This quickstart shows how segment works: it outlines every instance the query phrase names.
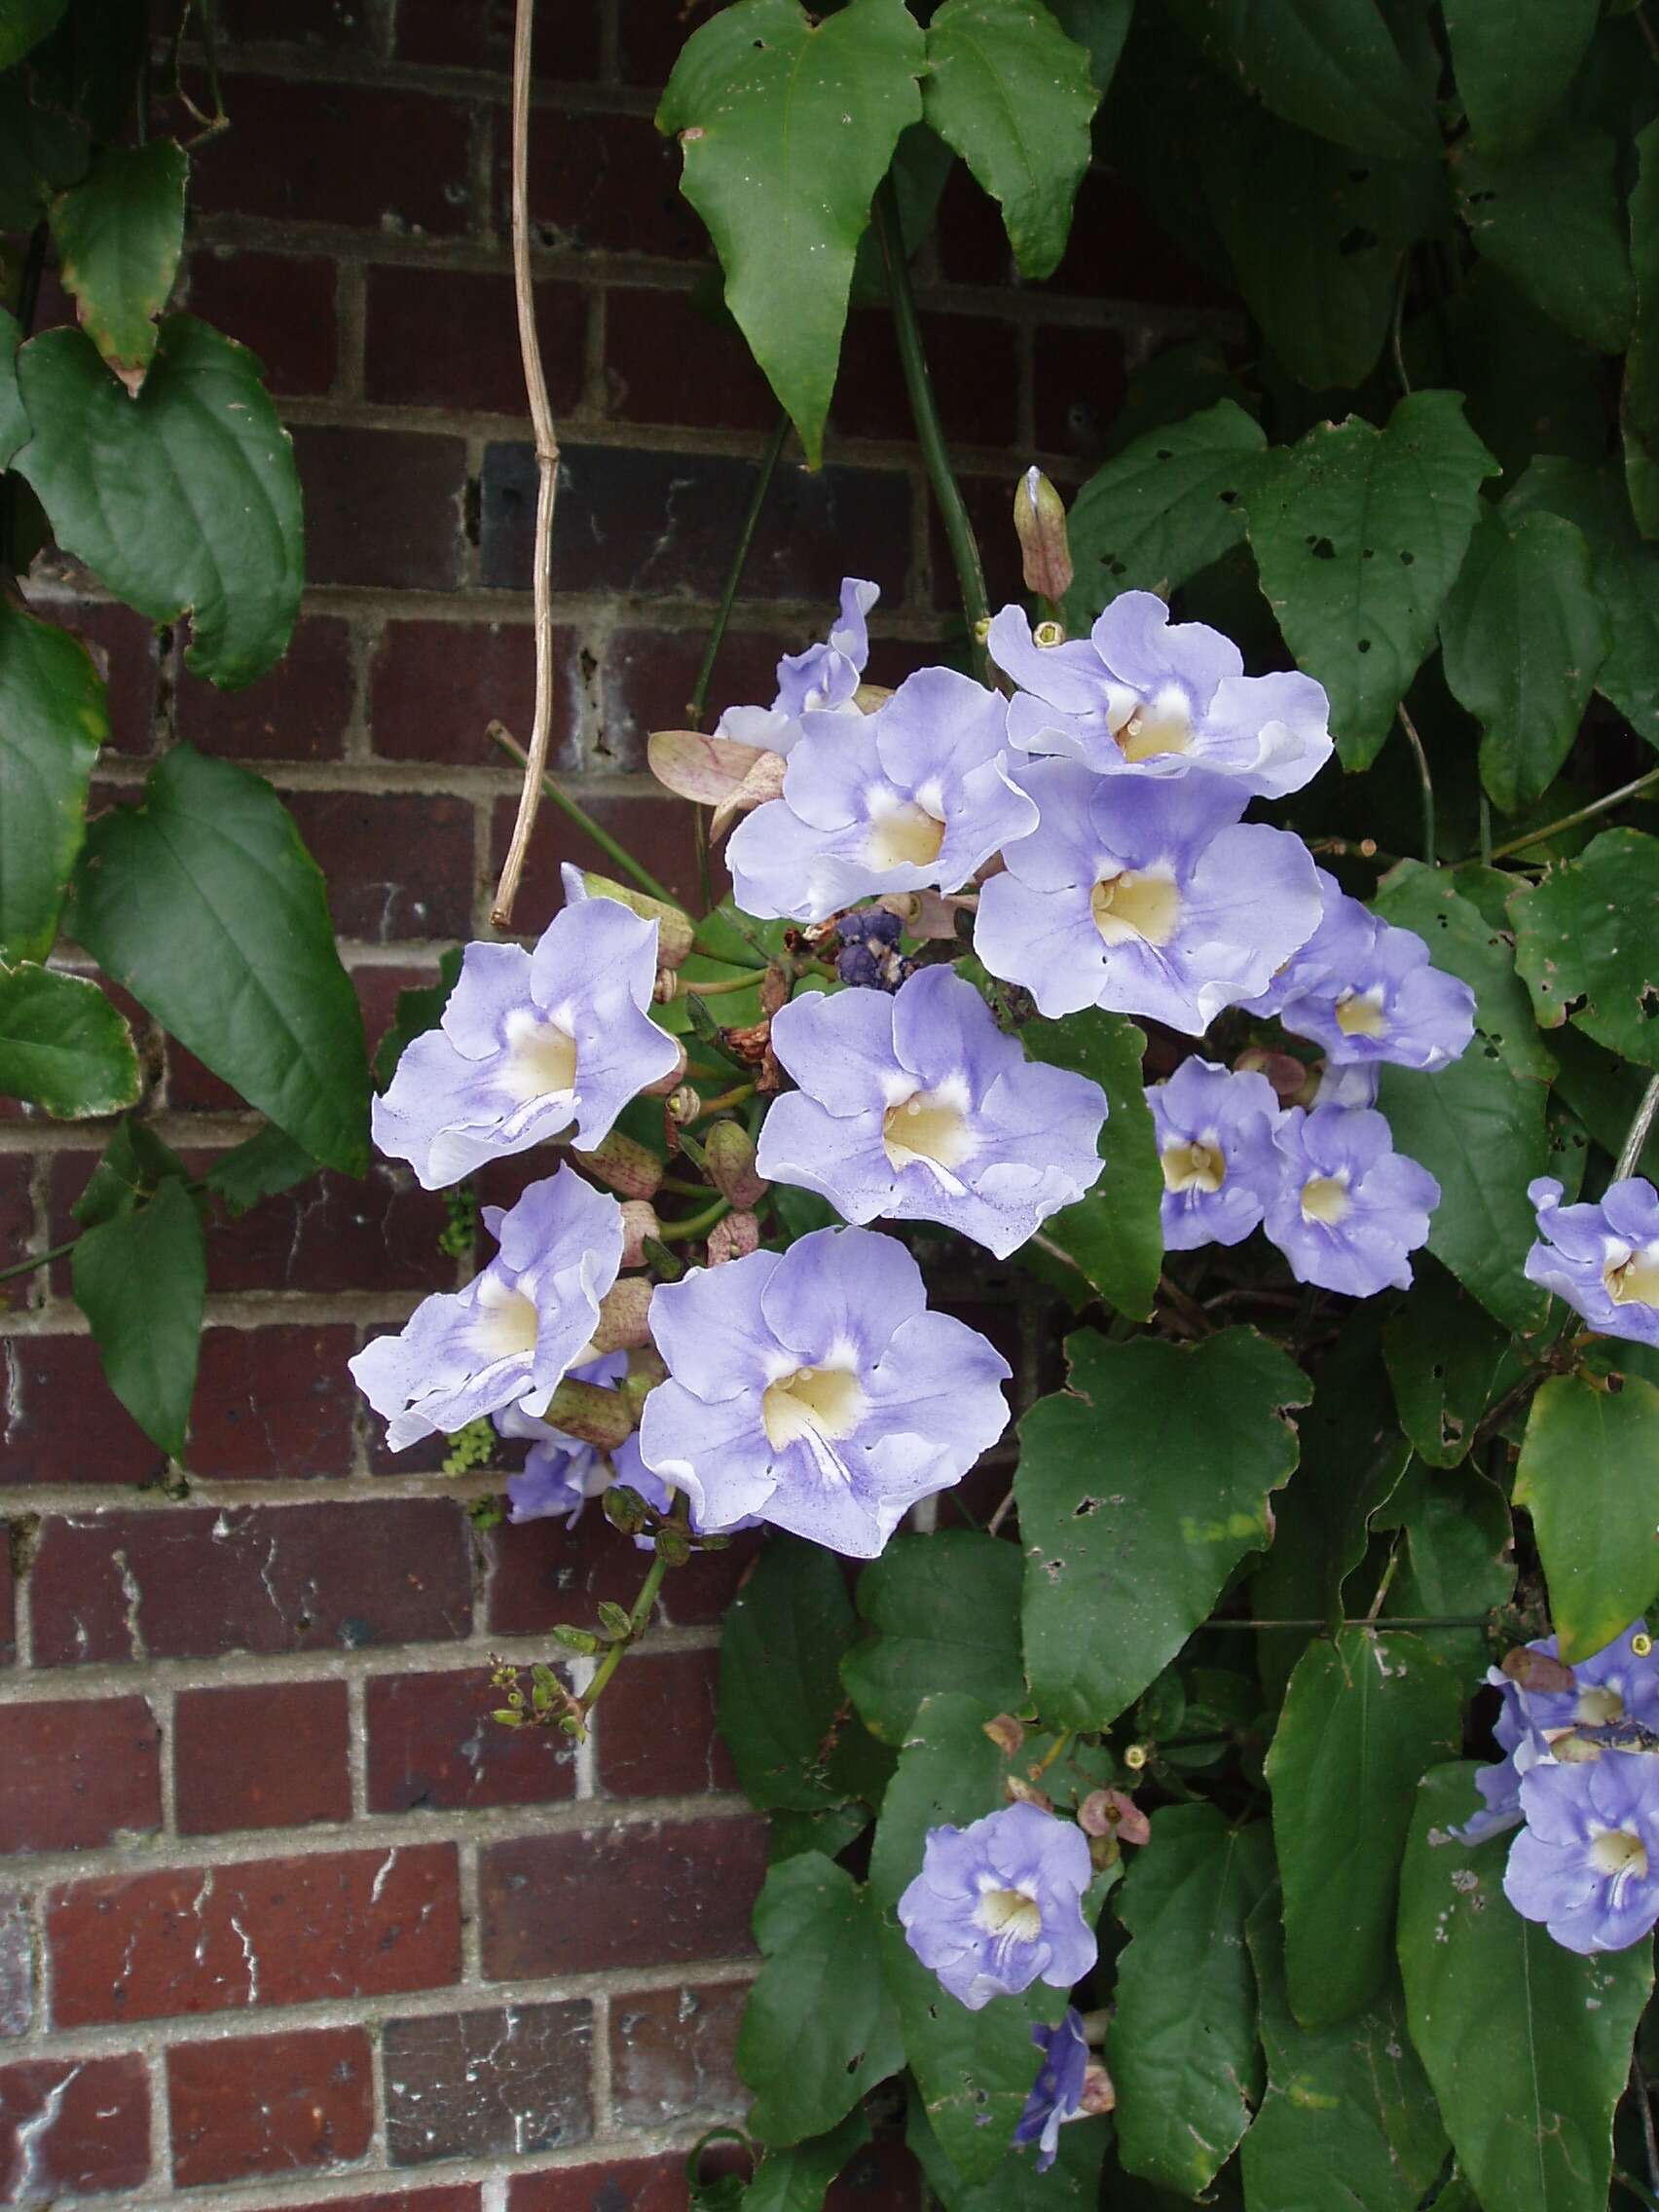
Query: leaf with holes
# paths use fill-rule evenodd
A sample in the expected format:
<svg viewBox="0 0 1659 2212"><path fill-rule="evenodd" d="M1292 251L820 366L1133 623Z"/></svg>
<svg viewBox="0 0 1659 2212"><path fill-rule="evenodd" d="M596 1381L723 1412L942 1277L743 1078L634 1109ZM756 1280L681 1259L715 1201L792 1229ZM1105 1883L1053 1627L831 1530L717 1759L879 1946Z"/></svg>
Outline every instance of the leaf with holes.
<svg viewBox="0 0 1659 2212"><path fill-rule="evenodd" d="M1278 116L1339 144L1381 156L1437 153L1438 139L1429 103L1414 81L1374 0L1171 0L1171 10L1227 76Z"/></svg>
<svg viewBox="0 0 1659 2212"><path fill-rule="evenodd" d="M1560 104L1593 36L1601 9L1600 0L1445 0L1444 13L1456 78L1476 143L1500 157L1524 151L1541 132Z"/></svg>
<svg viewBox="0 0 1659 2212"><path fill-rule="evenodd" d="M1082 1199L1048 1219L1041 1233L1045 1240L1063 1251L1096 1291L1129 1318L1143 1320L1151 1316L1164 1250L1160 1208L1163 1186L1153 1123L1143 1082L1144 1033L1124 1015L1089 1010L1062 1020L1028 1023L1021 1035L1029 1057L1088 1076L1106 1091L1109 1111L1097 1140L1105 1168L1098 1185Z"/></svg>
<svg viewBox="0 0 1659 2212"><path fill-rule="evenodd" d="M769 2149L739 2198L731 2201L745 2212L821 2212L829 2188L870 2138L870 2126L862 2109L854 2109L836 2128L816 2139L785 2149ZM699 2199L694 2198L691 2212L698 2212Z"/></svg>
<svg viewBox="0 0 1659 2212"><path fill-rule="evenodd" d="M1525 153L1501 162L1467 142L1453 155L1458 205L1478 250L1555 321L1604 353L1622 352L1631 333L1636 301L1626 216L1617 182L1618 146L1610 133L1586 125L1552 131Z"/></svg>
<svg viewBox="0 0 1659 2212"><path fill-rule="evenodd" d="M1586 1375L1561 1376L1546 1382L1531 1402L1514 1488L1514 1501L1530 1515L1563 1659L1572 1665L1601 1651L1646 1610L1659 1591L1659 1387L1636 1374L1625 1374L1617 1390Z"/></svg>
<svg viewBox="0 0 1659 2212"><path fill-rule="evenodd" d="M70 874L83 840L90 778L100 748L109 736L104 689L86 648L73 635L0 602L0 956L14 961L44 959L54 944Z"/></svg>
<svg viewBox="0 0 1659 2212"><path fill-rule="evenodd" d="M148 1436L171 1457L182 1457L198 1365L205 1287L205 1247L202 1222L194 1199L181 1180L167 1179L145 1205L86 1230L75 1243L72 1260L72 1293L89 1321L109 1385Z"/></svg>
<svg viewBox="0 0 1659 2212"><path fill-rule="evenodd" d="M172 290L182 249L188 157L173 140L154 139L141 146L101 148L87 178L55 201L50 217L62 283L76 301L79 320L113 372L134 396L142 385L158 345L156 321Z"/></svg>
<svg viewBox="0 0 1659 2212"><path fill-rule="evenodd" d="M1019 1615L1022 1563L1014 1545L972 1530L946 1530L928 1534L897 1537L860 1574L857 1595L859 1613L874 1632L841 1656L841 1678L866 1726L883 1742L901 1747L924 1698L945 1690L975 1696L988 1714L1020 1708L1025 1703Z"/></svg>
<svg viewBox="0 0 1659 2212"><path fill-rule="evenodd" d="M1599 1044L1645 1066L1659 1066L1659 993L1652 963L1655 922L1659 919L1659 840L1627 828L1603 831L1576 859L1555 864L1537 885L1515 892L1508 907L1516 935L1516 965L1530 993L1537 1022L1548 1030L1568 1018Z"/></svg>
<svg viewBox="0 0 1659 2212"><path fill-rule="evenodd" d="M0 1094L41 1107L56 1119L84 1119L117 1113L137 1101L141 1082L135 1049L127 1022L93 981L33 965L0 968Z"/></svg>

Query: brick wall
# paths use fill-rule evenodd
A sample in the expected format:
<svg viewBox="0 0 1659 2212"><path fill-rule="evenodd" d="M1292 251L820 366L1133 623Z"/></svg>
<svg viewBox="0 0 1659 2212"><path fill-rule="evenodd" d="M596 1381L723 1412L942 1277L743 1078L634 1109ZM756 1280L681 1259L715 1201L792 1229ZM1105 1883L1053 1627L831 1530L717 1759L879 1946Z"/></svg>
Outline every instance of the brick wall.
<svg viewBox="0 0 1659 2212"><path fill-rule="evenodd" d="M360 1186L333 1178L211 1235L211 1300L187 1476L166 1467L103 1388L60 1264L0 1286L0 2202L400 2207L413 2212L675 2212L682 2146L742 2104L729 2054L752 1957L747 1914L764 1863L764 1829L736 1796L712 1724L718 1618L743 1562L730 1554L675 1574L645 1652L626 1664L579 1754L485 1720L485 1656L539 1657L547 1625L635 1589L638 1557L600 1523L475 1532L466 1506L501 1477L443 1478L431 1452L385 1455L345 1374L362 1336L469 1272L439 1252L447 1207L385 1165ZM234 129L198 163L188 301L260 351L293 430L308 496L311 586L293 648L276 675L229 698L189 680L168 641L48 564L30 588L108 651L115 734L106 786L129 792L174 733L271 775L329 876L336 924L377 1037L402 985L432 978L439 951L483 925L518 782L483 740L489 719L529 725L531 482L503 230L507 7L498 0L224 0ZM681 715L773 406L739 346L689 305L707 251L648 117L684 27L673 0L558 0L542 9L532 196L541 245L540 317L566 453L558 524L558 769L661 876L690 889L684 812L641 780L644 734ZM927 335L997 591L1013 588L1006 513L1014 469L1035 451L1063 478L1088 460L1135 357L1193 324L1203 297L1106 176L1089 180L1070 260L1049 287L1014 287L992 211L959 179L924 288ZM843 570L881 581L871 678L893 682L947 630L953 588L903 416L885 321L855 317L824 473L780 472L717 681L719 699L767 697L775 656L822 631ZM0 1265L60 1241L101 1138L13 1118L0 1123ZM177 1051L157 1068L156 1125L195 1164L251 1125L209 1073ZM519 915L539 928L578 842L544 809ZM841 2186L846 2207L911 2205L915 2184L884 2154Z"/></svg>

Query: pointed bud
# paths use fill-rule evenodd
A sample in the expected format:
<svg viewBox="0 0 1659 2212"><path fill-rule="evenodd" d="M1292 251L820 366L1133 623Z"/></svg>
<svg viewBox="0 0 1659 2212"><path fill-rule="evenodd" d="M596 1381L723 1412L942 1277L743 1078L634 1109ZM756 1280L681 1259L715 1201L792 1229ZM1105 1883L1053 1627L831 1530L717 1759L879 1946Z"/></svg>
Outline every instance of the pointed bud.
<svg viewBox="0 0 1659 2212"><path fill-rule="evenodd" d="M663 1163L646 1147L615 1130L592 1151L572 1150L571 1157L585 1172L625 1199L650 1199L657 1194L664 1171Z"/></svg>
<svg viewBox="0 0 1659 2212"><path fill-rule="evenodd" d="M660 1234L660 1223L653 1207L645 1199L628 1199L621 1207L624 1240L621 1265L624 1270L638 1269L645 1264L645 1239L657 1237Z"/></svg>
<svg viewBox="0 0 1659 2212"><path fill-rule="evenodd" d="M630 1535L643 1531L646 1525L650 1510L643 1496L639 1493L624 1485L612 1483L602 1494L602 1509L607 1519L621 1534Z"/></svg>
<svg viewBox="0 0 1659 2212"><path fill-rule="evenodd" d="M568 1434L607 1452L616 1449L634 1432L634 1413L620 1392L566 1378L555 1389L543 1419Z"/></svg>
<svg viewBox="0 0 1659 2212"><path fill-rule="evenodd" d="M711 1230L706 1243L707 1263L711 1268L746 1256L758 1248L759 1229L756 1214L739 1209L727 1215Z"/></svg>
<svg viewBox="0 0 1659 2212"><path fill-rule="evenodd" d="M583 871L582 882L589 896L610 899L658 926L658 967L672 970L681 966L691 951L694 926L689 916L678 907L592 871Z"/></svg>
<svg viewBox="0 0 1659 2212"><path fill-rule="evenodd" d="M753 1208L769 1187L756 1170L756 1147L746 1128L733 1120L718 1122L704 1139L706 1171L717 1190L736 1208Z"/></svg>
<svg viewBox="0 0 1659 2212"><path fill-rule="evenodd" d="M1027 590L1054 604L1063 599L1073 580L1073 565L1069 549L1065 507L1055 488L1040 470L1032 465L1020 479L1014 495L1014 521L1023 557L1023 577Z"/></svg>
<svg viewBox="0 0 1659 2212"><path fill-rule="evenodd" d="M599 1354L642 1347L650 1343L649 1310L654 1285L645 1277L637 1275L621 1277L601 1300L599 1317L590 1340Z"/></svg>

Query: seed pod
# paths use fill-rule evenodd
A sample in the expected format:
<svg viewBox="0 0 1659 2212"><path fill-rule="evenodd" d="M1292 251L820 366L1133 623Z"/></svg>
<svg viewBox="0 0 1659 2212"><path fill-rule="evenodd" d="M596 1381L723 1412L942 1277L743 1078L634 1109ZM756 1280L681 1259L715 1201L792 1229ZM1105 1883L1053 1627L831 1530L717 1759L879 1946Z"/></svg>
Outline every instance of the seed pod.
<svg viewBox="0 0 1659 2212"><path fill-rule="evenodd" d="M710 1231L706 1247L708 1264L711 1268L748 1255L758 1247L759 1235L758 1223L755 1213L741 1210L728 1214Z"/></svg>
<svg viewBox="0 0 1659 2212"><path fill-rule="evenodd" d="M624 1240L621 1265L624 1270L636 1269L644 1265L645 1238L660 1235L660 1224L654 1209L646 1199L633 1198L625 1201L621 1207Z"/></svg>
<svg viewBox="0 0 1659 2212"><path fill-rule="evenodd" d="M614 1130L591 1151L571 1150L571 1159L594 1178L626 1199L648 1199L656 1196L664 1171L663 1162L644 1145Z"/></svg>
<svg viewBox="0 0 1659 2212"><path fill-rule="evenodd" d="M658 967L668 969L680 968L692 948L694 925L682 909L621 884L595 871L583 871L582 881L589 896L607 898L622 904L645 919L657 921L658 929Z"/></svg>
<svg viewBox="0 0 1659 2212"><path fill-rule="evenodd" d="M756 1145L746 1129L736 1121L719 1121L709 1131L704 1141L706 1170L716 1189L736 1208L754 1208L769 1187L756 1169Z"/></svg>
<svg viewBox="0 0 1659 2212"><path fill-rule="evenodd" d="M597 1353L642 1347L650 1342L649 1311L654 1285L645 1277L638 1275L621 1277L601 1300L599 1317L590 1340Z"/></svg>

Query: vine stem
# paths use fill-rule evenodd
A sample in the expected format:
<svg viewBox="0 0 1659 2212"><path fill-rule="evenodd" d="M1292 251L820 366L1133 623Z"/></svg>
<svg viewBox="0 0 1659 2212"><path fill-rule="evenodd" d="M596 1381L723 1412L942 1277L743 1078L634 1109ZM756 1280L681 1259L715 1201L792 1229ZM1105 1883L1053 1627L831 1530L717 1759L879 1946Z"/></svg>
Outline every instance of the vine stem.
<svg viewBox="0 0 1659 2212"><path fill-rule="evenodd" d="M80 1238L74 1237L35 1255L0 1269L0 1283L17 1278L72 1253Z"/></svg>
<svg viewBox="0 0 1659 2212"><path fill-rule="evenodd" d="M659 1547L630 1613L627 1634L609 1646L599 1663L592 1680L579 1700L584 1722L620 1663L624 1654L644 1634L667 1571L668 1563Z"/></svg>
<svg viewBox="0 0 1659 2212"><path fill-rule="evenodd" d="M518 329L538 475L533 575L535 676L534 720L518 809L492 913L493 924L501 931L510 927L513 908L543 788L552 722L553 650L551 553L560 451L539 348L531 264L528 182L528 152L535 0L517 0L513 51L511 153L511 240Z"/></svg>
<svg viewBox="0 0 1659 2212"><path fill-rule="evenodd" d="M645 868L622 844L545 773L537 779L541 794L549 799L648 895L679 909L681 903L672 893ZM530 768L531 756L499 722L492 722L487 733L519 765Z"/></svg>
<svg viewBox="0 0 1659 2212"><path fill-rule="evenodd" d="M1536 829L1494 848L1491 855L1492 862L1501 860L1605 812L1659 782L1659 767L1644 773L1628 784L1541 828Z"/></svg>
<svg viewBox="0 0 1659 2212"><path fill-rule="evenodd" d="M708 981L699 981L677 978L677 996L693 996L705 998L742 991L752 991L757 988L758 978L753 970L741 976Z"/></svg>
<svg viewBox="0 0 1659 2212"><path fill-rule="evenodd" d="M988 660L980 626L988 620L989 610L978 547L963 496L950 461L928 370L904 248L897 197L890 175L878 187L873 203L874 223L886 272L902 370L918 442L953 559L969 631L974 671L982 682L988 679Z"/></svg>
<svg viewBox="0 0 1659 2212"><path fill-rule="evenodd" d="M721 1198L703 1211L681 1221L661 1225L658 1232L658 1239L663 1242L689 1241L701 1236L714 1227L732 1210L730 1201Z"/></svg>
<svg viewBox="0 0 1659 2212"><path fill-rule="evenodd" d="M1421 791L1423 859L1430 867L1436 866L1436 812L1435 797L1427 756L1419 734L1403 701L1397 709L1399 721L1414 754Z"/></svg>
<svg viewBox="0 0 1659 2212"><path fill-rule="evenodd" d="M1638 1107L1615 1163L1613 1182L1625 1180L1633 1174L1645 1145L1659 1108L1659 1075L1655 1075L1650 1081Z"/></svg>

